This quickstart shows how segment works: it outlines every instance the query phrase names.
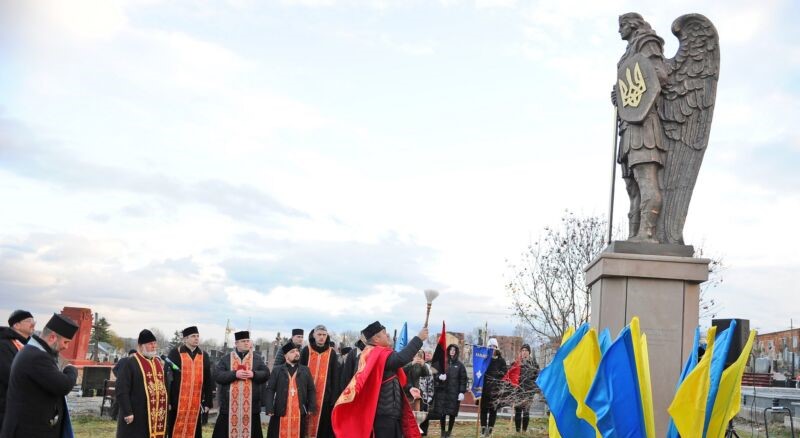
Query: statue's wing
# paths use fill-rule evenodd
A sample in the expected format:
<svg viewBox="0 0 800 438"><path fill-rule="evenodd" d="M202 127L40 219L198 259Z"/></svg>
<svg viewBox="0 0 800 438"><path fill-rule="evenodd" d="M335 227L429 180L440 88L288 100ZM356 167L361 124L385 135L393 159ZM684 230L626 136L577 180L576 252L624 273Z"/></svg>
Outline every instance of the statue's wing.
<svg viewBox="0 0 800 438"><path fill-rule="evenodd" d="M661 181L662 187L663 204L657 229L658 241L666 243L683 244L682 232L693 190L709 138L720 65L719 41L716 28L705 16L698 14L688 14L680 17L673 22L672 31L679 39L679 48L674 58L667 60L668 79L663 88L658 110L662 123L664 143L667 153Z"/></svg>

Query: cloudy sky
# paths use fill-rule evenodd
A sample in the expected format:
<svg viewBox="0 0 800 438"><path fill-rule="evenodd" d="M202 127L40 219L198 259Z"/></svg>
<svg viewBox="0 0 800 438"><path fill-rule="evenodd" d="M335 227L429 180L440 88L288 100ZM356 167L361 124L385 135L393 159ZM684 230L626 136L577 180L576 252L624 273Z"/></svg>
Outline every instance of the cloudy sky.
<svg viewBox="0 0 800 438"><path fill-rule="evenodd" d="M236 329L250 325L256 337L323 322L334 330L359 329L376 318L393 328L407 320L414 331L424 316L423 288L442 290L431 318L446 319L451 330L469 331L486 320L500 333L512 331L504 285L507 267L546 224L555 224L566 208L587 215L606 215L612 116L608 95L624 45L617 33L617 15L633 10L641 12L665 40L669 57L678 49L669 24L682 13L702 12L715 23L721 36L722 67L711 139L686 226L686 240L725 260L724 282L714 293L725 316L745 317L762 330L785 327L800 307L795 278L800 269L798 222L800 215L800 30L800 4L792 1L584 1L444 0L437 1L349 0L219 1L11 0L0 3L0 281L0 314L19 308L32 309L40 321L63 306L87 306L107 317L119 335L134 336L140 328L156 326L168 333L196 322L206 338L221 339L227 318ZM617 210L626 211L627 198L618 184Z"/></svg>

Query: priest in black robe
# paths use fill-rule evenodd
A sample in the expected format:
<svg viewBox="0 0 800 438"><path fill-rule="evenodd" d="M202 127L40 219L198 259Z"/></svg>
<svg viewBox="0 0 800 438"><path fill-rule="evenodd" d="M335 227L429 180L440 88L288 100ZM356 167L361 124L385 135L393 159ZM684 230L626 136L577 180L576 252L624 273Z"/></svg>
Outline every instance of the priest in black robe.
<svg viewBox="0 0 800 438"><path fill-rule="evenodd" d="M172 349L167 356L180 370L173 370L173 377L169 387L169 412L168 431L170 438L202 438L202 430L201 419L203 414L213 407L213 391L215 386L211 371L211 361L207 353L202 351L199 346L200 340L198 327L191 326L182 330L183 344Z"/></svg>
<svg viewBox="0 0 800 438"><path fill-rule="evenodd" d="M338 355L332 346L325 326L319 324L311 332L309 336L309 344L301 350L300 363L308 367L315 385L316 395L316 406L320 409L308 418L308 438L333 438L334 436L331 424L331 412L341 391L340 384Z"/></svg>
<svg viewBox="0 0 800 438"><path fill-rule="evenodd" d="M59 438L72 435L65 397L75 385L78 374L77 369L69 364L60 369L58 359L59 353L67 348L78 329L77 324L66 316L54 314L45 327L41 336L32 335L25 346L17 355L12 365L8 387L6 413L0 437L5 438Z"/></svg>
<svg viewBox="0 0 800 438"><path fill-rule="evenodd" d="M125 360L124 364L120 367L116 385L116 395L119 406L119 411L116 438L165 438L167 426L168 396L165 378L164 365L157 356L158 346L156 338L150 330L145 329L140 332L137 341L138 347L136 353Z"/></svg>
<svg viewBox="0 0 800 438"><path fill-rule="evenodd" d="M8 318L8 327L0 327L0 430L2 429L3 419L6 408L6 395L9 381L12 362L17 353L23 348L34 331L35 325L35 320L30 312L23 310L15 310Z"/></svg>
<svg viewBox="0 0 800 438"><path fill-rule="evenodd" d="M260 417L262 403L261 396L263 387L269 378L270 372L260 354L253 350L249 331L235 332L235 349L230 353L222 356L217 363L214 372L214 378L218 386L219 414L214 429L212 438L263 438ZM231 397L235 397L235 403L231 403Z"/></svg>
<svg viewBox="0 0 800 438"><path fill-rule="evenodd" d="M267 438L281 438L281 427L285 436L289 438L305 438L306 432L308 415L315 412L316 392L309 369L305 366L300 364L300 353L296 345L288 343L281 349L286 362L274 368L267 386L265 402L266 412L270 417L268 433Z"/></svg>

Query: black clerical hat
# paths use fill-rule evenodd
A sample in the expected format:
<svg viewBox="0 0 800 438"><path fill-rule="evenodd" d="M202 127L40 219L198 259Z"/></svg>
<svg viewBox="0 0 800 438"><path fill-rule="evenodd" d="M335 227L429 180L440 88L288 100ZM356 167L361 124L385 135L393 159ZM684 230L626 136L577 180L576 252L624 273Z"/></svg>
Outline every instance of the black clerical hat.
<svg viewBox="0 0 800 438"><path fill-rule="evenodd" d="M152 342L156 342L157 340L155 336L150 330L146 329L145 329L140 332L140 333L137 341L138 345L143 345Z"/></svg>
<svg viewBox="0 0 800 438"><path fill-rule="evenodd" d="M79 326L71 319L63 315L55 314L55 312L45 327L46 328L65 338L72 339L77 331Z"/></svg>
<svg viewBox="0 0 800 438"><path fill-rule="evenodd" d="M367 341L373 336L386 328L382 325L381 325L379 321L375 321L362 330L362 334Z"/></svg>
<svg viewBox="0 0 800 438"><path fill-rule="evenodd" d="M296 346L291 340L285 344L281 349L281 350L284 355L291 351L291 350L299 348L300 347Z"/></svg>
<svg viewBox="0 0 800 438"><path fill-rule="evenodd" d="M235 332L234 337L235 337L235 341L250 339L250 335L249 331L238 331L240 332Z"/></svg>
<svg viewBox="0 0 800 438"><path fill-rule="evenodd" d="M184 329L183 328L182 335L183 337L187 337L193 334L199 334L198 328L195 326L191 326Z"/></svg>
<svg viewBox="0 0 800 438"><path fill-rule="evenodd" d="M297 328L292 330L292 336L301 335L303 335L305 330Z"/></svg>
<svg viewBox="0 0 800 438"><path fill-rule="evenodd" d="M9 315L8 321L9 327L13 327L13 325L24 320L25 319L34 317L30 312L23 310L16 310Z"/></svg>

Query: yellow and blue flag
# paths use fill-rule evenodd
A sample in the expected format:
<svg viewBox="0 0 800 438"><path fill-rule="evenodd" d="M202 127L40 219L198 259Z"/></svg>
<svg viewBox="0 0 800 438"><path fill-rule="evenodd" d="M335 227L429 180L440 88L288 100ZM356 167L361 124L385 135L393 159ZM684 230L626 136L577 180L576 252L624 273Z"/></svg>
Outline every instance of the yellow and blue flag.
<svg viewBox="0 0 800 438"><path fill-rule="evenodd" d="M700 344L700 329L698 325L696 328L691 351L682 371L676 386L676 391L680 386L690 372L697 366L698 360L698 352ZM666 438L680 438L672 418L670 418Z"/></svg>
<svg viewBox="0 0 800 438"><path fill-rule="evenodd" d="M595 437L600 438L601 436L596 426L597 421L595 414L585 403L585 398L595 377L601 356L600 348L597 334L594 329L590 329L564 360L564 371L569 391L577 403L576 416L588 422L595 431Z"/></svg>
<svg viewBox="0 0 800 438"><path fill-rule="evenodd" d="M756 332L751 331L747 342L737 360L726 369L724 371L721 378L718 392L713 407L709 423L708 422L706 438L722 438L725 434L727 425L738 413L740 409L741 391L741 382L742 378L752 346Z"/></svg>
<svg viewBox="0 0 800 438"><path fill-rule="evenodd" d="M709 376L709 393L708 391L704 423L703 438L707 432L718 390L727 359L732 339L737 323L735 319L731 321L731 325L715 338L715 345L711 360Z"/></svg>
<svg viewBox="0 0 800 438"><path fill-rule="evenodd" d="M695 368L688 374L678 389L668 411L680 437L702 437L705 423L705 413L707 406L708 393L710 385L710 374L711 362L715 346L716 327L712 326L707 333L707 346L705 352Z"/></svg>
<svg viewBox="0 0 800 438"><path fill-rule="evenodd" d="M595 413L597 420L597 429L604 438L624 437L629 438L647 438L647 429L644 415L634 348L634 342L631 325L624 328L602 357L599 364L595 378L585 400L586 405Z"/></svg>
<svg viewBox="0 0 800 438"><path fill-rule="evenodd" d="M578 404L574 397L570 392L565 372L564 361L570 353L574 350L589 331L589 324L582 324L562 345L556 353L552 361L540 374L536 381L547 401L554 421L561 436L572 437L590 437L595 436L594 428L585 420L577 417L576 412Z"/></svg>

